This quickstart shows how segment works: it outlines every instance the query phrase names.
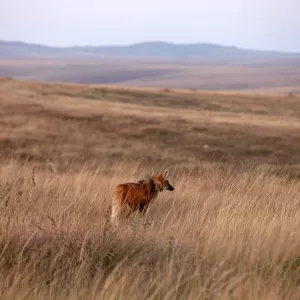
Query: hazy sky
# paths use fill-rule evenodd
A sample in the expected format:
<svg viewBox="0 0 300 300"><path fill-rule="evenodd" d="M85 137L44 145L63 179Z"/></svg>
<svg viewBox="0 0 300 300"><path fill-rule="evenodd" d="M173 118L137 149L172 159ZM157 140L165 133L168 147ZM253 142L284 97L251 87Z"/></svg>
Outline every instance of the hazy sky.
<svg viewBox="0 0 300 300"><path fill-rule="evenodd" d="M144 41L166 41L183 43L202 42L209 42L258 49L269 49L289 51L300 51L300 0L210 0L206 1L194 0L87 0L0 0L0 40L16 40L53 45L101 45L126 44Z"/></svg>

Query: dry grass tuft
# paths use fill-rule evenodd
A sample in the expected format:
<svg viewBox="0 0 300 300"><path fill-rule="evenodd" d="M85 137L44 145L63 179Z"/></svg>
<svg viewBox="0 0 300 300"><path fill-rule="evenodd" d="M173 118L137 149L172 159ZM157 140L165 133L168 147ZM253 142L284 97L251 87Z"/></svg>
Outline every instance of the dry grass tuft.
<svg viewBox="0 0 300 300"><path fill-rule="evenodd" d="M127 224L123 224L117 231L113 231L108 220L110 202L114 185L120 182L121 178L103 175L100 164L98 172L92 173L87 172L55 174L44 170L37 171L34 180L36 185L32 186L32 167L28 163L21 166L13 162L2 167L0 174L2 215L0 219L1 229L0 251L1 255L0 288L4 299L36 299L40 298L55 299L117 299L121 298L140 299L254 299L296 299L300 296L298 290L299 272L300 222L298 194L300 183L284 177L280 179L272 175L266 170L255 167L248 169L211 167L205 171L193 170L198 176L190 175L182 169L173 170L171 181L177 187L174 193L162 192L149 210L153 222L145 226L137 216L133 216ZM126 164L121 164L111 172L117 174L126 172L128 179L137 180L137 174L143 171L137 168L133 173Z"/></svg>

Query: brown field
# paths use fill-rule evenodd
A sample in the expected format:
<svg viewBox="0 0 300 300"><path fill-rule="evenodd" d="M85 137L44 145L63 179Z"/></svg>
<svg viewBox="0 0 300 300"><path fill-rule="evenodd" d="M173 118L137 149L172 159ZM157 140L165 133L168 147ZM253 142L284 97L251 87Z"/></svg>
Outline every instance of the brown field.
<svg viewBox="0 0 300 300"><path fill-rule="evenodd" d="M1 232L0 245L0 299L231 299L299 299L300 237L299 175L300 147L300 97L293 95L228 92L200 92L188 90L134 88L29 82L0 79L0 204L2 211L0 219ZM108 222L114 185L130 180L136 181L150 174L161 172L170 168L170 182L175 188L175 192L162 192L150 208L148 220L135 215L114 233Z"/></svg>
<svg viewBox="0 0 300 300"><path fill-rule="evenodd" d="M161 88L188 88L204 90L233 91L271 92L294 93L300 93L299 81L300 77L300 59L296 58L267 59L232 60L184 59L163 58L159 59L149 58L107 58L95 60L91 59L73 60L65 60L61 59L53 60L40 59L22 60L0 60L0 76L11 77L19 79L48 81L53 82L71 82L87 84L116 84L126 86L137 86Z"/></svg>

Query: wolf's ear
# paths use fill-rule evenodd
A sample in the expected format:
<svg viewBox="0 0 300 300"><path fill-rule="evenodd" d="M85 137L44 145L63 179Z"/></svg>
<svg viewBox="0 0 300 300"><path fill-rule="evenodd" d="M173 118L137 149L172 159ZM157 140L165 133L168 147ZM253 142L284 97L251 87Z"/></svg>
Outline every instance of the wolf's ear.
<svg viewBox="0 0 300 300"><path fill-rule="evenodd" d="M166 178L167 178L169 174L169 170L167 168L163 173L163 177Z"/></svg>

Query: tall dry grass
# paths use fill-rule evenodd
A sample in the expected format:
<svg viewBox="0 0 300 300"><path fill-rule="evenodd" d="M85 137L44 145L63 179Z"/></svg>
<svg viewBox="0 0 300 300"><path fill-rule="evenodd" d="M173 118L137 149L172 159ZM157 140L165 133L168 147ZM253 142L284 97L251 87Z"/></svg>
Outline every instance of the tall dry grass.
<svg viewBox="0 0 300 300"><path fill-rule="evenodd" d="M237 167L216 165L196 166L189 170L183 167L170 168L170 183L174 185L176 191L160 193L148 212L152 220L142 220L136 215L114 233L109 224L109 207L115 184L131 180L138 180L152 169L143 168L137 164L133 166L123 162L113 165L108 169L101 166L93 172L83 167L80 173L71 172L57 173L33 167L28 163L20 165L12 161L1 167L0 174L0 223L1 227L0 248L0 299L197 299L299 299L300 233L300 206L299 197L300 183L283 176L277 177L261 167Z"/></svg>

